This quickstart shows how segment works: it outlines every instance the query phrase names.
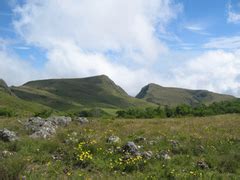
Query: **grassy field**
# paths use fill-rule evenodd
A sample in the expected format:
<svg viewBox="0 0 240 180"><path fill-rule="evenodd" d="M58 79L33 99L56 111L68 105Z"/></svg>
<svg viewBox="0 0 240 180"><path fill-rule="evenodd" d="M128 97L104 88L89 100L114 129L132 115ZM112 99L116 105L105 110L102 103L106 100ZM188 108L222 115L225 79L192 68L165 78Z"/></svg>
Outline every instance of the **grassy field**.
<svg viewBox="0 0 240 180"><path fill-rule="evenodd" d="M5 157L0 157L0 179L17 179L25 176L28 179L150 179L240 179L240 115L224 115L218 116L199 118L159 119L143 120L109 119L94 119L88 124L80 125L73 122L68 126L64 128L59 128L56 135L48 140L33 140L28 137L28 133L22 124L15 118L4 118L0 119L0 129L7 128L17 132L20 138L20 141L8 143L0 141L0 153L6 150L12 153ZM119 150L126 142L134 140L139 137L143 137L147 140L135 144L141 146L140 151L152 151L154 155L151 159L137 158L133 158L129 160L124 160L124 156ZM121 141L116 144L107 144L106 139L112 135L120 137ZM162 152L166 152L172 158L168 160L159 158L156 155ZM197 164L199 161L204 162L210 167L202 170Z"/></svg>

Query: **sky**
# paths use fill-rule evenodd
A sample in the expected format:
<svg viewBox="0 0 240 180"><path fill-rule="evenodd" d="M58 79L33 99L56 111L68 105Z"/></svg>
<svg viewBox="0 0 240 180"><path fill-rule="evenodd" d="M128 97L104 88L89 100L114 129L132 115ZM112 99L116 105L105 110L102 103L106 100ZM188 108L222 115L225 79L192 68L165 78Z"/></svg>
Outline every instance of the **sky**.
<svg viewBox="0 0 240 180"><path fill-rule="evenodd" d="M136 95L142 87L150 83L156 83L162 86L195 89L204 89L220 93L231 94L240 98L240 0L120 0L0 0L0 78L4 79L9 85L20 85L31 80L54 78L78 78L105 74L126 90L131 95Z"/></svg>

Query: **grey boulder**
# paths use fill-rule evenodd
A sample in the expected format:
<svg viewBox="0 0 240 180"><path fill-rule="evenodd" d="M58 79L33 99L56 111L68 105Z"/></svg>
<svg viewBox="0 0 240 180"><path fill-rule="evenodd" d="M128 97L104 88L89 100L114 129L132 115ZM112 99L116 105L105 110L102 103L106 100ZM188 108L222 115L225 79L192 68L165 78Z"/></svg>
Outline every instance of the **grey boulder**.
<svg viewBox="0 0 240 180"><path fill-rule="evenodd" d="M50 127L45 126L43 127L37 131L35 132L31 135L30 136L30 137L35 138L43 138L45 139L55 134L56 133L56 129L54 127L48 126Z"/></svg>
<svg viewBox="0 0 240 180"><path fill-rule="evenodd" d="M31 117L25 125L25 127L29 130L33 132L39 131L44 125L45 127L46 122L47 121L39 117Z"/></svg>
<svg viewBox="0 0 240 180"><path fill-rule="evenodd" d="M31 131L32 135L30 135L30 137L35 138L47 138L51 136L56 133L56 130L57 126L53 121L45 120L39 117L33 117L29 119L29 120L25 125L27 129Z"/></svg>
<svg viewBox="0 0 240 180"><path fill-rule="evenodd" d="M108 136L107 143L113 144L116 143L119 143L121 141L119 137L117 136L110 136L109 138Z"/></svg>
<svg viewBox="0 0 240 180"><path fill-rule="evenodd" d="M128 141L130 142L126 142L128 143L124 145L122 149L124 150L122 151L129 153L133 155L138 155L139 153L139 151L137 146L134 142Z"/></svg>
<svg viewBox="0 0 240 180"><path fill-rule="evenodd" d="M151 151L147 151L142 153L142 157L149 160L150 159L153 157L153 152Z"/></svg>
<svg viewBox="0 0 240 180"><path fill-rule="evenodd" d="M83 117L79 117L75 120L81 124L85 124L89 123L89 120L87 118Z"/></svg>
<svg viewBox="0 0 240 180"><path fill-rule="evenodd" d="M56 116L54 117L50 117L47 119L46 120L39 117L31 117L25 125L28 130L31 131L32 135L31 133L30 137L35 138L43 138L45 139L55 134L58 127L59 126L67 126L72 121L71 117L60 116Z"/></svg>
<svg viewBox="0 0 240 180"><path fill-rule="evenodd" d="M170 160L171 158L171 157L168 152L164 151L161 152L161 153L157 155L158 160L159 159L166 160Z"/></svg>
<svg viewBox="0 0 240 180"><path fill-rule="evenodd" d="M46 120L49 121L50 121L56 125L61 126L65 126L69 125L69 122L70 124L72 120L71 117L59 116L54 116L56 117L51 117Z"/></svg>
<svg viewBox="0 0 240 180"><path fill-rule="evenodd" d="M197 163L197 167L201 169L209 169L209 168L208 164L204 161L198 161Z"/></svg>
<svg viewBox="0 0 240 180"><path fill-rule="evenodd" d="M3 130L0 130L0 139L6 142L10 142L15 141L19 138L16 136L16 133L12 131L7 130L9 129L4 128Z"/></svg>

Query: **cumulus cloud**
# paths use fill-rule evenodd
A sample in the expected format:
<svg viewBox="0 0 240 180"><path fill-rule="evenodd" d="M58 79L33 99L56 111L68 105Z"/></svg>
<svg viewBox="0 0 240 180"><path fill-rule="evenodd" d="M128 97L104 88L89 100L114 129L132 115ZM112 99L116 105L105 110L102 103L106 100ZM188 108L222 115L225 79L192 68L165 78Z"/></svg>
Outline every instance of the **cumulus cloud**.
<svg viewBox="0 0 240 180"><path fill-rule="evenodd" d="M174 68L173 72L176 78L175 77L176 84L182 87L198 89L207 89L212 91L231 94L239 96L240 92L240 74L239 70L240 66L240 51L226 52L221 50L212 51L206 52L199 56L188 61L180 67Z"/></svg>
<svg viewBox="0 0 240 180"><path fill-rule="evenodd" d="M140 87L151 81L153 81L157 75L150 70L150 65L159 59L160 55L168 52L168 47L158 38L157 34L166 32L165 28L171 20L175 19L182 9L181 5L177 4L172 0L151 0L147 1L143 0L104 0L100 1L96 0L83 0L79 1L73 0L28 0L22 5L16 7L14 11L15 15L14 27L16 31L29 46L33 45L46 50L47 60L42 70L44 78L53 77L77 77L90 76L100 74L105 74L109 76L131 94L136 94ZM114 61L106 55L110 51L118 55ZM131 63L131 67L127 66Z"/></svg>
<svg viewBox="0 0 240 180"><path fill-rule="evenodd" d="M160 53L166 52L167 48L156 36L156 31L164 31L164 28L172 18L176 18L177 14L181 9L179 5L174 5L171 0L151 0L147 1L143 0L105 0L101 1L95 0L83 0L79 1L73 0L29 0L23 6L19 6L15 9L15 13L18 20L14 23L15 27L19 34L30 43L36 44L45 48L50 48L55 46L59 42L63 43L67 40L71 40L85 51L94 51L103 53L109 50L126 53L138 54L144 61L156 60Z"/></svg>

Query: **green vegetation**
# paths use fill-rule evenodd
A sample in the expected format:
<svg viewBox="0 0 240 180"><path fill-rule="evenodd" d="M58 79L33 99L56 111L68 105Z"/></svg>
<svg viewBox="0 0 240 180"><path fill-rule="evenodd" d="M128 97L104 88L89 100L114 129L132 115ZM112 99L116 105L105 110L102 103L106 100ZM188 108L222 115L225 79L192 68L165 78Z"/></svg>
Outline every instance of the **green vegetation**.
<svg viewBox="0 0 240 180"><path fill-rule="evenodd" d="M12 90L17 96L23 99L28 101L32 101L51 107L51 108L63 111L74 109L99 107L106 108L125 108L129 107L154 106L154 105L145 101L134 98L128 95L123 89L118 86L111 80L107 76L101 75L103 76L98 76L86 78L78 79L62 79L44 80L29 82L20 87L13 87Z"/></svg>
<svg viewBox="0 0 240 180"><path fill-rule="evenodd" d="M44 110L34 113L34 117L48 118L49 117L53 114L53 110L49 109L44 109Z"/></svg>
<svg viewBox="0 0 240 180"><path fill-rule="evenodd" d="M0 108L0 116L7 117L12 117L16 116L13 110L12 110L5 108Z"/></svg>
<svg viewBox="0 0 240 180"><path fill-rule="evenodd" d="M97 118L104 117L110 117L111 115L107 113L107 112L102 109L98 108L94 108L87 110L83 110L79 112L75 112L74 115L74 116L83 117L99 117Z"/></svg>
<svg viewBox="0 0 240 180"><path fill-rule="evenodd" d="M50 108L33 102L29 102L21 99L13 95L9 94L5 92L0 91L0 116L6 116L10 117L15 116L29 116L33 115L38 112L40 112L46 110L50 110Z"/></svg>
<svg viewBox="0 0 240 180"><path fill-rule="evenodd" d="M15 142L6 142L0 141L0 152L8 151L3 155L0 154L0 179L20 179L24 177L27 179L132 179L240 179L240 156L239 152L240 146L240 119L239 115L224 115L211 117L171 119L148 119L128 120L124 119L108 120L93 120L88 124L80 125L73 121L69 126L58 129L56 135L49 139L32 139L29 137L25 127L14 118L0 118L0 129L7 128L16 132L20 139ZM138 156L127 158L119 149L129 141L134 141L140 137L144 137L147 140L135 141L142 151L152 151L153 155L150 159ZM120 137L121 141L114 144L107 143L107 138L113 135ZM166 153L171 157L166 159L157 156L162 153ZM205 162L208 167L201 166L201 162Z"/></svg>
<svg viewBox="0 0 240 180"><path fill-rule="evenodd" d="M125 110L121 110L116 112L117 116L121 118L166 118L166 117L170 118L174 117L195 116L195 117L208 116L226 114L236 113L240 113L240 100L235 100L233 101L225 101L216 103L216 102L209 105L208 106L203 104L197 105L198 106L181 105L174 107L166 106L162 107L160 106L156 108L152 107L150 107L143 109L132 108Z"/></svg>
<svg viewBox="0 0 240 180"><path fill-rule="evenodd" d="M156 104L163 105L175 106L183 104L191 105L202 104L210 104L214 102L218 102L231 100L236 99L232 96L220 94L215 93L203 90L191 90L176 88L169 88L160 86L156 84L150 84L146 86L145 86L136 97Z"/></svg>
<svg viewBox="0 0 240 180"><path fill-rule="evenodd" d="M4 80L0 79L0 91L2 92L9 93L7 94L13 95L13 94L10 89L7 85Z"/></svg>

